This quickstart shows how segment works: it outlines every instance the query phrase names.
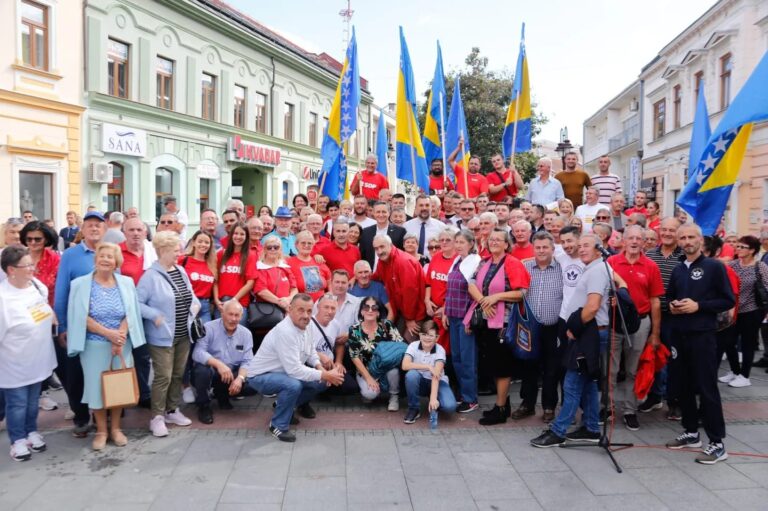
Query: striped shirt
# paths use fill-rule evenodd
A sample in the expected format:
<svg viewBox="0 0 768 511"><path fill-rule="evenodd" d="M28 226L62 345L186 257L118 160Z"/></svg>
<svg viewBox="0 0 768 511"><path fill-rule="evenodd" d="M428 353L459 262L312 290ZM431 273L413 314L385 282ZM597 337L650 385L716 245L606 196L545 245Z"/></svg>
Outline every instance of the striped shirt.
<svg viewBox="0 0 768 511"><path fill-rule="evenodd" d="M605 175L598 173L591 177L592 185L599 189L599 204L610 205L613 193L622 192L621 179L616 175L612 173L609 173Z"/></svg>
<svg viewBox="0 0 768 511"><path fill-rule="evenodd" d="M674 251L666 258L661 252L660 246L647 251L646 256L656 263L660 270L662 282L665 292L665 294L659 297L661 304L661 311L665 313L669 311L666 294L672 273L675 267L679 265L684 253L680 247L676 247Z"/></svg>
<svg viewBox="0 0 768 511"><path fill-rule="evenodd" d="M191 290L186 283L177 267L175 267L167 272L173 284L174 297L175 301L175 318L174 339L183 338L188 336L188 319L190 307L192 300L192 294Z"/></svg>
<svg viewBox="0 0 768 511"><path fill-rule="evenodd" d="M523 262L531 277L530 286L526 293L526 298L537 320L544 325L553 325L557 323L563 299L563 274L560 264L553 259L547 267L541 269L534 259Z"/></svg>

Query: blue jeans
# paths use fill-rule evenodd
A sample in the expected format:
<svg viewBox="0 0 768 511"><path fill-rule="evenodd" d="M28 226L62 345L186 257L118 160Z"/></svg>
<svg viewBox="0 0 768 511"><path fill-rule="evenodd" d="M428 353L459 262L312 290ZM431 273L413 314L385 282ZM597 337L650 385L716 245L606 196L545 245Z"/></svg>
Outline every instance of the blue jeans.
<svg viewBox="0 0 768 511"><path fill-rule="evenodd" d="M429 396L431 392L431 379L424 378L420 372L412 369L407 372L405 378L405 382L409 409L420 409L420 396ZM438 401L440 405L439 410L445 413L453 413L457 406L455 398L449 384L445 381L441 379L438 389Z"/></svg>
<svg viewBox="0 0 768 511"><path fill-rule="evenodd" d="M667 398L668 402L677 402L676 396L668 395L668 368L669 364L667 364L660 371L655 374L654 382L652 387L650 393L660 397L661 398ZM670 313L662 313L662 318L660 328L661 341L668 347L670 346L672 331L671 324L673 322L669 319Z"/></svg>
<svg viewBox="0 0 768 511"><path fill-rule="evenodd" d="M282 431L289 431L290 421L295 408L308 402L317 394L327 389L327 385L323 382L308 382L299 380L280 372L271 372L255 376L247 379L246 383L261 394L277 394L277 404L271 420L271 425Z"/></svg>
<svg viewBox="0 0 768 511"><path fill-rule="evenodd" d="M461 318L449 318L449 327L451 354L453 367L457 378L462 401L469 403L474 403L478 401L477 390L478 385L477 376L477 348L474 334L465 332L464 326Z"/></svg>
<svg viewBox="0 0 768 511"><path fill-rule="evenodd" d="M583 409L583 425L591 432L599 432L598 417L599 402L597 382L587 375L582 375L575 371L568 370L565 376L563 390L563 402L560 413L550 426L551 431L560 437L564 437L575 416L580 404Z"/></svg>
<svg viewBox="0 0 768 511"><path fill-rule="evenodd" d="M36 383L17 388L9 389L3 389L3 393L5 398L5 411L7 428L11 444L18 440L27 438L28 434L37 430L38 406L42 382Z"/></svg>
<svg viewBox="0 0 768 511"><path fill-rule="evenodd" d="M212 314L210 300L206 298L199 298L200 303L201 307L198 316L204 324L212 320Z"/></svg>

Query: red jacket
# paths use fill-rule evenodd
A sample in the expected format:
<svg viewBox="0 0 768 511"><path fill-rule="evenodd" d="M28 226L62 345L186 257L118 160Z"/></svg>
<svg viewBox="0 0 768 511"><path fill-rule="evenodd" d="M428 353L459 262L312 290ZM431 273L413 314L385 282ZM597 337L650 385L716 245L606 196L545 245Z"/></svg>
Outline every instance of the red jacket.
<svg viewBox="0 0 768 511"><path fill-rule="evenodd" d="M425 281L423 269L416 259L393 246L389 259L385 261L379 260L373 279L380 281L385 287L395 316L401 315L405 320L422 320L426 315L425 302Z"/></svg>

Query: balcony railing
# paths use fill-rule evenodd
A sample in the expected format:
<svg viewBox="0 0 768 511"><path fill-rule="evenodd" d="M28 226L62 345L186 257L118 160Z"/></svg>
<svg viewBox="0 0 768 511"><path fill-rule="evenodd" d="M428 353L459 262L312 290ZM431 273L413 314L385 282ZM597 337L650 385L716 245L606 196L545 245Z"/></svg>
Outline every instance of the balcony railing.
<svg viewBox="0 0 768 511"><path fill-rule="evenodd" d="M640 136L640 127L639 122L637 122L627 127L618 135L609 139L608 148L609 152L612 152L631 143L639 140Z"/></svg>

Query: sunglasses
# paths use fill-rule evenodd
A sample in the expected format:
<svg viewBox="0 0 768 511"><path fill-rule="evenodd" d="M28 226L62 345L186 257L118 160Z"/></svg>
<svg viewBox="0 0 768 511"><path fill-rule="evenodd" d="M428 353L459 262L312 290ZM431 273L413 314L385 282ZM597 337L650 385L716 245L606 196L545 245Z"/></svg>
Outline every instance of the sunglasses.
<svg viewBox="0 0 768 511"><path fill-rule="evenodd" d="M365 304L361 307L363 311L367 311L378 312L380 307L376 304Z"/></svg>
<svg viewBox="0 0 768 511"><path fill-rule="evenodd" d="M276 251L281 249L281 247L280 246L272 245L264 246L265 250Z"/></svg>
<svg viewBox="0 0 768 511"><path fill-rule="evenodd" d="M428 250L438 250L440 247L437 245L429 245L428 248Z"/></svg>
<svg viewBox="0 0 768 511"><path fill-rule="evenodd" d="M175 222L173 221L165 220L167 221L160 221L159 224L162 225L171 225Z"/></svg>
<svg viewBox="0 0 768 511"><path fill-rule="evenodd" d="M45 238L43 237L35 237L27 236L26 238L27 242L39 243L44 241Z"/></svg>
<svg viewBox="0 0 768 511"><path fill-rule="evenodd" d="M461 211L465 211L469 212L470 211L474 211L475 208L473 207L467 207L465 208L460 208Z"/></svg>
<svg viewBox="0 0 768 511"><path fill-rule="evenodd" d="M595 218L598 220L606 220L610 218L607 216L596 216Z"/></svg>

